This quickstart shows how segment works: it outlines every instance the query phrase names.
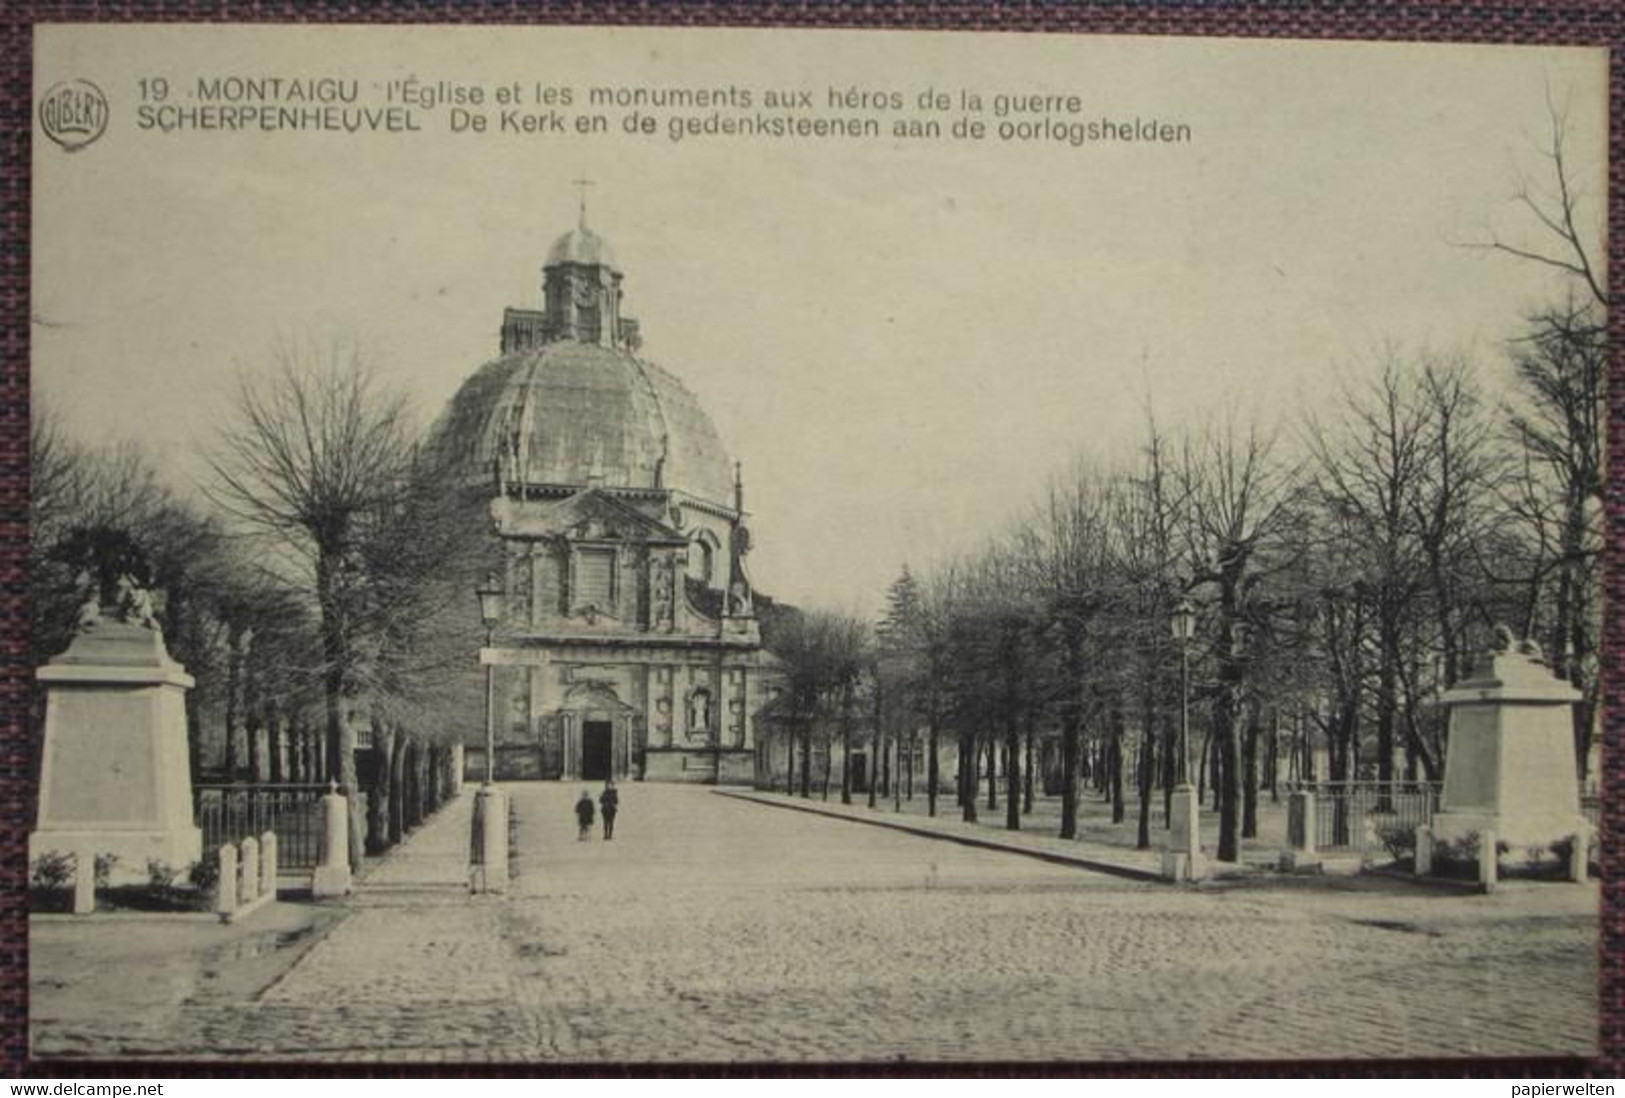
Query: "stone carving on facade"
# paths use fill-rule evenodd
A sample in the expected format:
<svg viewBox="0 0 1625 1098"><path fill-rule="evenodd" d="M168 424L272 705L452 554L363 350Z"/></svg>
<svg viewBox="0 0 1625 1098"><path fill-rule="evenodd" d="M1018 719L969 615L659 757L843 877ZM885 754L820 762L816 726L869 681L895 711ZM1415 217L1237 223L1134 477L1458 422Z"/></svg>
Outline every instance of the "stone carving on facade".
<svg viewBox="0 0 1625 1098"><path fill-rule="evenodd" d="M656 678L659 696L656 702L657 723L656 728L662 746L670 746L672 742L673 683L671 669L663 667L657 669Z"/></svg>
<svg viewBox="0 0 1625 1098"><path fill-rule="evenodd" d="M512 692L509 701L509 725L510 735L522 738L528 733L530 725L530 703L528 682Z"/></svg>
<svg viewBox="0 0 1625 1098"><path fill-rule="evenodd" d="M653 605L652 616L655 627L669 633L674 627L675 593L674 562L671 554L663 554L654 562L653 595L652 599Z"/></svg>
<svg viewBox="0 0 1625 1098"><path fill-rule="evenodd" d="M750 550L751 540L749 529L742 522L733 527L730 537L730 576L728 614L735 616L749 616L753 614L752 586L745 559Z"/></svg>
<svg viewBox="0 0 1625 1098"><path fill-rule="evenodd" d="M548 570L548 585L543 591L550 600L551 614L563 616L568 614L570 559L568 543L563 538L553 538L546 543L545 560Z"/></svg>
<svg viewBox="0 0 1625 1098"><path fill-rule="evenodd" d="M692 732L700 732L708 730L711 726L711 692L703 686L692 692L689 699L689 727Z"/></svg>
<svg viewBox="0 0 1625 1098"><path fill-rule="evenodd" d="M510 577L507 587L510 594L506 604L507 615L510 619L527 625L532 617L531 611L533 596L533 555L531 546L527 543L518 543L510 556Z"/></svg>
<svg viewBox="0 0 1625 1098"><path fill-rule="evenodd" d="M620 593L619 604L619 616L622 621L632 625L640 624L641 619L639 611L640 598L639 585L640 559L642 554L629 547L622 550L617 554L620 571L617 587Z"/></svg>
<svg viewBox="0 0 1625 1098"><path fill-rule="evenodd" d="M743 746L746 741L746 713L747 704L745 675L742 670L735 669L730 672L732 696L729 701L729 709L730 717L729 728L734 746Z"/></svg>

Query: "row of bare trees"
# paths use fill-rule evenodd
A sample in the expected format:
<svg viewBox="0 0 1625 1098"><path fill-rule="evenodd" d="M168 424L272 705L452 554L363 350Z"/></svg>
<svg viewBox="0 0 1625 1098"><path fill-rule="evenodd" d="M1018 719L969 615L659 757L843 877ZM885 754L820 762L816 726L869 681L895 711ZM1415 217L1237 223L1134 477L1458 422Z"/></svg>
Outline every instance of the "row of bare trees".
<svg viewBox="0 0 1625 1098"><path fill-rule="evenodd" d="M1083 462L1052 478L1036 505L983 550L921 579L904 568L877 630L846 614L808 614L772 638L789 676L777 716L798 747L800 792L815 782L813 745L822 737L825 772L837 747L849 761L855 737L877 758L924 756L925 792L935 813L941 743L953 744L961 814L976 819L980 775L988 777L990 808L1002 775L1006 826L1016 830L1037 786L1060 793L1062 836L1076 836L1079 786L1091 779L1121 823L1135 795L1139 845L1149 847L1155 807L1186 774L1212 791L1220 820L1219 858L1233 861L1242 838L1256 834L1259 795L1280 777L1435 781L1442 775L1447 732L1438 696L1465 676L1500 624L1544 641L1552 669L1578 686L1574 748L1583 775L1592 743L1596 689L1597 492L1570 500L1571 477L1552 473L1550 434L1532 441L1531 421L1554 422L1548 392L1586 385L1595 363L1531 337L1516 348L1522 391L1505 404L1486 399L1466 361L1387 356L1371 381L1346 392L1332 415L1310 418L1290 433L1228 418L1171 435L1151 421L1137 462L1117 469ZM1180 658L1190 661L1193 742L1180 745ZM1181 603L1193 609L1198 628L1184 653L1170 625ZM1585 452L1584 426L1565 438L1564 455Z"/></svg>
<svg viewBox="0 0 1625 1098"><path fill-rule="evenodd" d="M1386 347L1328 409L1271 426L1233 414L1170 432L1149 415L1139 453L1130 463L1081 463L1051 478L1035 505L981 551L921 578L903 569L875 635L847 616L822 615L781 652L794 685L784 711L800 738L802 794L820 727L850 754L854 714L874 710L865 735L879 757L889 733L901 759L925 751L929 811L936 813L940 744L952 743L959 777L954 793L965 819L976 819L979 776L987 774L989 808L1003 772L1007 828L1018 829L1037 783L1060 793L1062 837L1076 836L1079 787L1089 780L1125 822L1129 783L1138 801L1137 843L1148 847L1158 791L1166 821L1169 791L1186 776L1211 791L1220 820L1218 858L1235 860L1241 839L1256 834L1259 795L1282 775L1303 779L1438 780L1448 741L1439 695L1462 679L1501 625L1540 642L1551 670L1581 692L1573 713L1575 759L1584 777L1592 755L1597 703L1606 301L1580 225L1557 120L1551 148L1556 187L1550 195L1522 194L1545 244L1484 246L1565 272L1572 292L1526 316L1503 364ZM1181 658L1190 664L1192 743L1180 743ZM1198 628L1184 649L1169 626L1177 606L1192 608Z"/></svg>
<svg viewBox="0 0 1625 1098"><path fill-rule="evenodd" d="M480 700L468 663L479 642L469 579L484 563L486 524L427 450L402 398L385 390L349 348L286 348L268 373L244 376L233 411L206 457L211 473L199 499L186 499L166 485L151 461L130 445L98 450L74 444L47 413L35 416L33 433L33 650L38 663L67 647L88 577L104 588L125 575L156 592L167 648L198 680L186 703L194 779L218 773L235 782L333 781L351 798L352 861L392 843L447 793L452 744ZM365 782L357 771L358 732L364 723L370 733L372 766Z"/></svg>

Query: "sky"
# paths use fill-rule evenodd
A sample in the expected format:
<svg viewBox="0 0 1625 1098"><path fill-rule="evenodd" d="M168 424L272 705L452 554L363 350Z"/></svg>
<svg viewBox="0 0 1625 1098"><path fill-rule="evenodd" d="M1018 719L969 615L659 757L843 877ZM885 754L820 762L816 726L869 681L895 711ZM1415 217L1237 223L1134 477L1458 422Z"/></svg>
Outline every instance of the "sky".
<svg viewBox="0 0 1625 1098"><path fill-rule="evenodd" d="M1292 425L1374 371L1383 348L1468 354L1491 386L1506 380L1505 346L1525 312L1563 292L1553 273L1464 243L1540 240L1513 199L1520 177L1542 182L1551 103L1562 108L1588 230L1600 235L1605 155L1605 54L1580 49L890 32L500 28L84 27L42 28L37 40L36 93L68 78L93 81L111 103L106 134L74 153L34 140L33 392L81 439L139 441L184 491L204 474L198 455L228 420L238 376L264 368L287 339L348 340L429 422L494 347L503 307L539 305L540 265L552 241L576 222L579 178L589 178L589 223L612 243L625 274L625 311L641 321L645 356L677 374L700 399L744 472L757 586L788 602L873 612L904 562L919 570L985 542L1080 452L1111 463L1131 460L1149 407L1170 428L1227 410ZM501 133L493 104L486 132L451 133L446 107L421 112L416 134L162 132L137 128L141 81L168 80L172 105L192 105L198 81L235 76L355 78L372 106L392 79L498 86L736 87L809 92L822 116L831 90L901 94L910 118L922 91L978 91L989 136L980 141L651 137L608 135ZM1082 108L1052 121L1152 118L1190 127L1186 143L999 140L993 96L1077 96Z"/></svg>

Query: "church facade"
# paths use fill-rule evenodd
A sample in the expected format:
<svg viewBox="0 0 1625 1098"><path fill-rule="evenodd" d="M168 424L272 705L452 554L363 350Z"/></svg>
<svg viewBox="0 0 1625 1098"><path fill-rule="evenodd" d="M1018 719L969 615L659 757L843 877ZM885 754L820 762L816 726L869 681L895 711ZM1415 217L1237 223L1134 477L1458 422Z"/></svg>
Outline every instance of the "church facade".
<svg viewBox="0 0 1625 1098"><path fill-rule="evenodd" d="M498 356L467 379L436 426L434 443L466 473L469 490L488 494L491 527L500 543L504 613L482 658L493 666L498 779L623 779L747 783L753 779L758 712L773 693L774 659L764 651L746 559L751 546L742 479L698 401L675 376L641 357L638 325L622 309L624 276L607 242L582 223L553 244L542 270L542 308L504 311ZM469 776L483 776L483 739L469 741Z"/></svg>

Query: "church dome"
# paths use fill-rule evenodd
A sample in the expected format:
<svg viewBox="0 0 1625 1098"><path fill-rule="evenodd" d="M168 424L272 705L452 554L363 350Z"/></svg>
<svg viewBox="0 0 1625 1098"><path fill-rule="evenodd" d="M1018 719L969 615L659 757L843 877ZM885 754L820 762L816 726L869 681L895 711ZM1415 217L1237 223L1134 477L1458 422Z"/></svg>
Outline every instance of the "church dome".
<svg viewBox="0 0 1625 1098"><path fill-rule="evenodd" d="M505 355L484 365L465 382L442 415L433 432L434 447L460 467L468 478L490 480L498 463L506 459L525 483L583 486L601 476L605 486L678 489L724 507L732 503L733 467L710 419L693 394L672 374L625 351L593 343L564 339Z"/></svg>
<svg viewBox="0 0 1625 1098"><path fill-rule="evenodd" d="M616 271L620 270L613 251L605 239L583 224L558 238L550 249L544 266L549 267L570 263L589 266L600 265Z"/></svg>

